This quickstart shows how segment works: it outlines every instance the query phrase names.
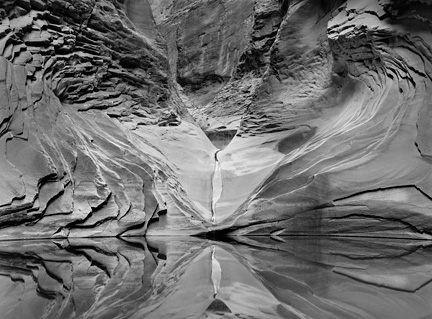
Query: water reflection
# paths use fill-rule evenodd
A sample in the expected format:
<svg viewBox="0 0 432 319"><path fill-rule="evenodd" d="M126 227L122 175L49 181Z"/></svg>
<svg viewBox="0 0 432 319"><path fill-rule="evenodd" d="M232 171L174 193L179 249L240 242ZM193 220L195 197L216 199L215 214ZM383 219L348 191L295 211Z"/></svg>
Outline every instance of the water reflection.
<svg viewBox="0 0 432 319"><path fill-rule="evenodd" d="M417 241L313 238L300 238L240 237L228 242L218 242L192 238L175 238L154 237L146 239L82 239L55 241L0 242L0 318L18 319L23 318L194 318L362 318L423 319L432 318L432 247L427 243Z"/></svg>

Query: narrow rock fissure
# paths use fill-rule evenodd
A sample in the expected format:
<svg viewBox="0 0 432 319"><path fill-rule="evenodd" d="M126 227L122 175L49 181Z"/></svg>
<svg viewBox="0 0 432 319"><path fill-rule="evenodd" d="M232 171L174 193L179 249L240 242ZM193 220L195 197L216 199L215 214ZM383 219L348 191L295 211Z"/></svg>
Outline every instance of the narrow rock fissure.
<svg viewBox="0 0 432 319"><path fill-rule="evenodd" d="M216 205L222 194L222 174L221 165L219 161L218 156L219 150L215 152L214 160L215 158L215 163L214 170L212 178L212 190L211 188L212 193L211 214L212 215L211 220L211 221L214 225L216 222Z"/></svg>
<svg viewBox="0 0 432 319"><path fill-rule="evenodd" d="M430 200L432 200L432 197L416 185L414 184L404 184L406 185L401 185L393 186L378 188L370 189L351 194L347 196L338 198L333 200L333 204L339 201L350 199L356 196L359 196L365 194L369 194L381 191L395 190L399 189L414 188L416 189L422 194Z"/></svg>

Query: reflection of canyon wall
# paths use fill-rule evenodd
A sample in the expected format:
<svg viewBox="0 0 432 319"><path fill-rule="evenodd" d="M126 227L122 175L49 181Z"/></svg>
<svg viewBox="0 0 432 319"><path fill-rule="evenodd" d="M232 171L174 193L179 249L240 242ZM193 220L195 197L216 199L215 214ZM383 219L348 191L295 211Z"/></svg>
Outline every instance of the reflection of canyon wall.
<svg viewBox="0 0 432 319"><path fill-rule="evenodd" d="M337 318L345 319L374 318L388 319L425 318L432 310L430 302L431 284L430 247L421 247L422 242L400 241L336 240L319 238L309 239L292 238L282 243L266 237L259 237L254 240L242 238L242 245L232 245L184 237L183 240L158 237L128 243L117 239L74 239L61 241L3 242L0 246L0 304L3 319L78 318L212 318L246 317L253 318Z"/></svg>
<svg viewBox="0 0 432 319"><path fill-rule="evenodd" d="M370 234L384 236L428 236L432 231L430 116L431 31L430 20L431 7L421 1L340 0L260 1L208 0L204 1L160 0L5 0L0 6L0 238L61 237L196 233L221 230L245 234ZM216 149L206 136L215 137L217 146L225 146L233 132L237 132L230 144L218 152L220 193L215 197L213 181Z"/></svg>

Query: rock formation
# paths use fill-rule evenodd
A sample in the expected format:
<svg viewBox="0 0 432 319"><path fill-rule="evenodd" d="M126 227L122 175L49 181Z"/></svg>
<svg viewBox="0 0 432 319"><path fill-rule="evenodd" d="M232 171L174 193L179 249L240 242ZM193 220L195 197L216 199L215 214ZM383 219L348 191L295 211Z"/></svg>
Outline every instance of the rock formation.
<svg viewBox="0 0 432 319"><path fill-rule="evenodd" d="M432 8L427 1L365 0L265 0L261 1L241 0L3 0L0 7L0 239L45 237L49 238L173 234L308 234L430 238L432 231L431 120Z"/></svg>

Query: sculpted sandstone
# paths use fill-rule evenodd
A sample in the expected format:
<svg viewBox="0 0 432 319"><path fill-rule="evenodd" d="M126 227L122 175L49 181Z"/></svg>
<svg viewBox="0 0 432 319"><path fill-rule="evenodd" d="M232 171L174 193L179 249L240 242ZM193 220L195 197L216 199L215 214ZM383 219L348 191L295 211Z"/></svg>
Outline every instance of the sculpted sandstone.
<svg viewBox="0 0 432 319"><path fill-rule="evenodd" d="M267 234L278 236L291 234L346 235L429 238L432 232L431 121L431 6L425 1L355 0L341 1L157 0L4 0L0 7L0 239L193 234Z"/></svg>

